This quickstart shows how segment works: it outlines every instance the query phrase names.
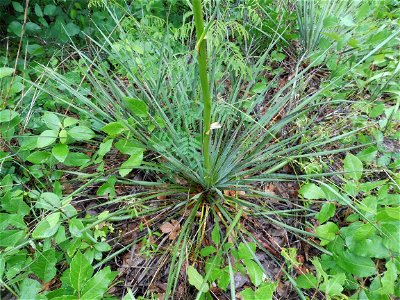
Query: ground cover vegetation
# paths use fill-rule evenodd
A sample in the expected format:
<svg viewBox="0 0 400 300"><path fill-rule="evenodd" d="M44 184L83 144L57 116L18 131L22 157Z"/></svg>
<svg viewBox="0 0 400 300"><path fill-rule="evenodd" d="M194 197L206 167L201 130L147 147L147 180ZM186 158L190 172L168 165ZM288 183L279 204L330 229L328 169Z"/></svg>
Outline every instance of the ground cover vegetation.
<svg viewBox="0 0 400 300"><path fill-rule="evenodd" d="M147 0L133 1L111 0L71 1L36 0L16 1L0 0L0 292L3 299L394 299L400 298L400 174L399 136L400 74L400 2L393 0L369 1L319 1Z"/></svg>

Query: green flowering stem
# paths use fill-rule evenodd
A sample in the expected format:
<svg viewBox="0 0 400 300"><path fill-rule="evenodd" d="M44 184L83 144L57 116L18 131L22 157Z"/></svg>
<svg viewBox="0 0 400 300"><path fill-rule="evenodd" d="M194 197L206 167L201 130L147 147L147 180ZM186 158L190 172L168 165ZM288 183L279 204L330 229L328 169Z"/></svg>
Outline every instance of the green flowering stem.
<svg viewBox="0 0 400 300"><path fill-rule="evenodd" d="M196 49L198 53L198 57L199 75L201 84L203 103L204 103L203 120L203 132L202 144L204 163L206 184L210 184L211 167L210 156L210 137L211 115L211 110L212 106L210 93L209 86L207 66L207 53L206 32L204 28L203 14L201 0L193 0L193 10L195 22L197 40Z"/></svg>

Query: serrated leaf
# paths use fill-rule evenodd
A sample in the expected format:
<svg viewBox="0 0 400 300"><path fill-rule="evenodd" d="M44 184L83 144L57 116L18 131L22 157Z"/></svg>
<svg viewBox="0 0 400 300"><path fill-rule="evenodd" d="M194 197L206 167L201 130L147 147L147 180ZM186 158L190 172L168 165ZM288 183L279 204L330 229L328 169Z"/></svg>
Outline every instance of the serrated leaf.
<svg viewBox="0 0 400 300"><path fill-rule="evenodd" d="M344 273L340 273L340 274L333 275L329 280L326 280L320 285L320 289L330 296L333 296L340 295L344 288L343 285L346 279L346 275Z"/></svg>
<svg viewBox="0 0 400 300"><path fill-rule="evenodd" d="M255 299L272 300L273 298L273 294L275 291L278 285L277 283L269 282L263 282L258 288L255 292Z"/></svg>
<svg viewBox="0 0 400 300"><path fill-rule="evenodd" d="M38 136L37 143L37 147L40 148L46 147L54 143L56 140L58 136L58 131L56 130L45 130Z"/></svg>
<svg viewBox="0 0 400 300"><path fill-rule="evenodd" d="M202 275L192 266L188 266L187 270L187 274L189 279L189 283L194 286L195 286L198 291L200 291L201 286L203 285L204 279ZM208 283L205 283L202 292L204 293L208 291L209 290L209 286Z"/></svg>
<svg viewBox="0 0 400 300"><path fill-rule="evenodd" d="M334 216L335 212L335 205L334 203L326 202L328 203L324 203L320 211L316 216L316 217L319 221L321 224L325 222L330 218Z"/></svg>
<svg viewBox="0 0 400 300"><path fill-rule="evenodd" d="M60 162L63 163L67 157L69 152L69 147L65 144L57 144L53 146L52 151L53 156Z"/></svg>
<svg viewBox="0 0 400 300"><path fill-rule="evenodd" d="M48 282L56 276L57 270L55 267L57 260L55 255L55 251L54 249L51 249L47 250L42 253L38 251L35 253L37 253L37 257L35 261L31 264L31 269L35 274L37 276L42 280L45 282Z"/></svg>
<svg viewBox="0 0 400 300"><path fill-rule="evenodd" d="M69 136L78 141L84 141L92 139L95 135L95 133L89 128L85 126L77 126L72 128L67 131Z"/></svg>
<svg viewBox="0 0 400 300"><path fill-rule="evenodd" d="M32 238L37 239L42 239L50 237L54 235L57 231L59 227L60 226L59 221L61 215L60 212L56 212L47 216L46 218L39 222L37 226L32 233Z"/></svg>
<svg viewBox="0 0 400 300"><path fill-rule="evenodd" d="M93 272L93 268L89 262L85 257L84 255L79 252L78 251L72 260L70 266L70 270L69 277L71 285L77 292L81 292L83 287L88 280L92 277Z"/></svg>
<svg viewBox="0 0 400 300"><path fill-rule="evenodd" d="M254 243L247 243L247 246L245 243L241 242L238 246L238 258L241 259L253 259L253 254L255 254L256 248L256 244Z"/></svg>
<svg viewBox="0 0 400 300"><path fill-rule="evenodd" d="M95 274L92 278L87 281L82 290L82 295L80 299L82 300L86 299L87 300L101 299L104 294L108 289L108 287L115 278L118 273L116 272L112 272L109 266L106 267Z"/></svg>
<svg viewBox="0 0 400 300"><path fill-rule="evenodd" d="M345 177L354 179L354 180L358 181L362 176L363 171L363 167L362 163L359 158L358 158L354 155L350 153L348 153L345 158L344 161L344 165Z"/></svg>
<svg viewBox="0 0 400 300"><path fill-rule="evenodd" d="M394 294L395 286L395 280L396 282L398 272L395 263L391 260L386 263L386 270L381 280L382 286L382 288L377 291L380 295L390 295Z"/></svg>
<svg viewBox="0 0 400 300"><path fill-rule="evenodd" d="M246 270L250 278L252 283L257 287L262 283L265 277L265 275L261 267L254 261L250 259L247 259L243 260L245 267L246 265Z"/></svg>
<svg viewBox="0 0 400 300"><path fill-rule="evenodd" d="M316 229L316 233L317 235L321 240L321 245L323 246L328 244L329 242L334 240L339 230L338 226L334 223L330 222L327 222L326 224L318 226Z"/></svg>

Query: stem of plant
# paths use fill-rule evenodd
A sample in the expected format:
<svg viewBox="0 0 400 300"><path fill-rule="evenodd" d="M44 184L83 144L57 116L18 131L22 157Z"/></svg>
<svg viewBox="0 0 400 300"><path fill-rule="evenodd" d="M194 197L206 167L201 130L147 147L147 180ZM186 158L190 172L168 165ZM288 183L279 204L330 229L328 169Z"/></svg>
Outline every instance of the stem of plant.
<svg viewBox="0 0 400 300"><path fill-rule="evenodd" d="M205 179L208 186L210 184L211 176L210 147L210 137L211 115L212 106L208 80L207 49L207 45L206 38L204 34L204 26L202 5L200 0L193 0L193 10L196 30L197 44L196 50L198 51L198 60L199 74L201 86L203 102L204 103L203 120L202 146L205 172Z"/></svg>

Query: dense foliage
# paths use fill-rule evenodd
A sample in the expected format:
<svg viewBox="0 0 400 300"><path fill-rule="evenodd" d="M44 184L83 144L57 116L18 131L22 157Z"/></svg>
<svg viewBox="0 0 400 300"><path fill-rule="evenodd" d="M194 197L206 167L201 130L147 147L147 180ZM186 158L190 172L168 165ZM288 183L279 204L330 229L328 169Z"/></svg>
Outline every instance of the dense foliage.
<svg viewBox="0 0 400 300"><path fill-rule="evenodd" d="M0 0L0 292L7 299L335 299L395 299L400 297L400 162L399 135L400 113L400 3L394 0L364 1L315 0L293 1L108 0L74 1L33 0L19 1Z"/></svg>

